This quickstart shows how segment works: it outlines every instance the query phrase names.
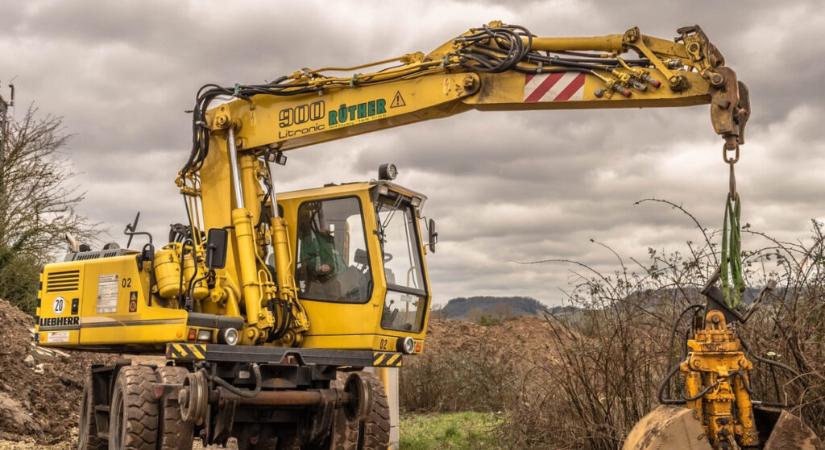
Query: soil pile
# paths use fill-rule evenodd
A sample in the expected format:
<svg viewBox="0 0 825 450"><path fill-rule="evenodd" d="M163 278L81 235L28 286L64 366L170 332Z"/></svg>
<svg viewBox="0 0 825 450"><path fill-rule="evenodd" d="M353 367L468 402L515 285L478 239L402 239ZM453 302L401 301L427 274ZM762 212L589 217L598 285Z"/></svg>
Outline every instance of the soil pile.
<svg viewBox="0 0 825 450"><path fill-rule="evenodd" d="M517 355L521 359L535 363L555 359L555 353L551 345L554 328L548 320L554 320L535 317L522 317L505 320L497 324L486 325L460 320L434 320L430 322L426 339L424 353L429 354L447 353L454 354L491 353L498 356ZM557 330L563 333L567 332L559 329L558 323L554 321Z"/></svg>
<svg viewBox="0 0 825 450"><path fill-rule="evenodd" d="M39 443L49 444L69 440L78 420L78 412L86 368L93 363L103 363L111 360L116 356L91 353L62 351L35 347L33 337L34 319L5 300L0 300L0 387L0 439L35 441Z"/></svg>

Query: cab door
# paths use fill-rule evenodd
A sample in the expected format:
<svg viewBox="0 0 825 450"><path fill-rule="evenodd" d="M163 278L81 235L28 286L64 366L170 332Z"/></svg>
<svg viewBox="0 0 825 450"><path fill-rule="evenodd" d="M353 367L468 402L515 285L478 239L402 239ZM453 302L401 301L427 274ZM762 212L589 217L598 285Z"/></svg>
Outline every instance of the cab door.
<svg viewBox="0 0 825 450"><path fill-rule="evenodd" d="M380 260L380 249L376 244L374 209L366 189L348 193L337 193L333 196L314 195L290 201L284 208L288 222L296 225L290 227L294 249L295 275L300 299L309 316L310 326L304 345L308 347L350 349L370 349L376 346L376 333L381 316L384 294Z"/></svg>

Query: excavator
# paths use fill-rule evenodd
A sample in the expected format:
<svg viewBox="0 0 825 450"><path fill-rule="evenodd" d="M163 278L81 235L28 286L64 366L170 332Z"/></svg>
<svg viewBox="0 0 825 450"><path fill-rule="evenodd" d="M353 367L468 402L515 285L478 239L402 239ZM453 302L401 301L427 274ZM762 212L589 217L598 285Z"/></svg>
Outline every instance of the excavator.
<svg viewBox="0 0 825 450"><path fill-rule="evenodd" d="M383 449L389 446L389 412L385 368L400 367L404 359L423 352L432 294L424 255L436 251L436 223L422 214L427 196L393 182L398 169L392 163L380 166L378 179L277 193L277 171L287 163L286 152L324 142L466 112L612 108L675 107L709 104L713 129L724 141L722 155L732 168L739 155L750 110L746 88L699 26L680 27L674 40L644 35L636 26L620 34L586 37L541 37L522 27L496 21L467 31L426 54L418 52L353 67L305 68L263 84L205 85L197 93L192 115L192 148L175 181L183 199L186 223L172 225L166 244L139 228L139 215L125 229L128 245L106 244L100 251L72 242L64 261L46 265L42 271L35 338L37 345L155 357L154 362L122 360L90 368L80 408L79 449L190 449L196 436L206 444L224 445L232 437L244 449ZM629 438L625 448L681 448L674 441L690 429L690 448L770 448L771 423L756 422L747 374L752 367L720 305L709 303L691 341L691 359L680 366L686 388L679 405L666 405L647 416Z"/></svg>

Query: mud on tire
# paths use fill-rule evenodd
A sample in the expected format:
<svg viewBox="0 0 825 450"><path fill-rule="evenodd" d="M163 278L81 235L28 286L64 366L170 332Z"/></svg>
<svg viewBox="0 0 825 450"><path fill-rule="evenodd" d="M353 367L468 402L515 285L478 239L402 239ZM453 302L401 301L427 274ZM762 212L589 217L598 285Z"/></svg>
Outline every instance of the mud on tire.
<svg viewBox="0 0 825 450"><path fill-rule="evenodd" d="M356 420L350 419L347 414L343 409L339 409L335 414L333 421L333 428L331 432L329 450L358 450L360 423Z"/></svg>
<svg viewBox="0 0 825 450"><path fill-rule="evenodd" d="M360 424L358 450L381 450L385 449L389 446L390 436L390 413L388 401L383 384L374 374L363 372L362 375L369 386L373 399L370 411L367 416Z"/></svg>
<svg viewBox="0 0 825 450"><path fill-rule="evenodd" d="M84 385L80 407L79 432L77 450L104 450L108 447L106 441L97 437L97 428L95 418L92 391L92 378L88 376Z"/></svg>
<svg viewBox="0 0 825 450"><path fill-rule="evenodd" d="M360 423L357 419L351 419L343 407L336 411L329 440L329 450L357 450L359 441ZM348 374L344 372L338 372L338 380L333 380L331 384L331 388L343 389L344 387L346 378Z"/></svg>
<svg viewBox="0 0 825 450"><path fill-rule="evenodd" d="M176 392L163 396L159 402L158 409L159 413L158 450L191 450L193 445L194 428L192 424L184 422L182 418ZM157 368L157 380L163 384L181 384L188 373L187 368L171 366Z"/></svg>
<svg viewBox="0 0 825 450"><path fill-rule="evenodd" d="M153 394L153 383L157 382L157 377L153 368L146 366L126 366L121 368L116 380L112 397L109 430L109 450L156 450L158 434L158 424L159 410L158 403Z"/></svg>

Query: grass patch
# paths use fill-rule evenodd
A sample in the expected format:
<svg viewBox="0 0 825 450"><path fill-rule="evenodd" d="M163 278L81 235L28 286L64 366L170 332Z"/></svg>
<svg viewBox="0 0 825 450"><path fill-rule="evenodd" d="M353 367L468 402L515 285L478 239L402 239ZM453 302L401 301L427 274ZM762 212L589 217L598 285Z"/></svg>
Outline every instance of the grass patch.
<svg viewBox="0 0 825 450"><path fill-rule="evenodd" d="M496 429L502 424L503 420L501 416L493 413L459 412L455 413L408 415L402 416L400 430L400 450L423 450L440 449L459 450L494 449L501 448L496 438Z"/></svg>

